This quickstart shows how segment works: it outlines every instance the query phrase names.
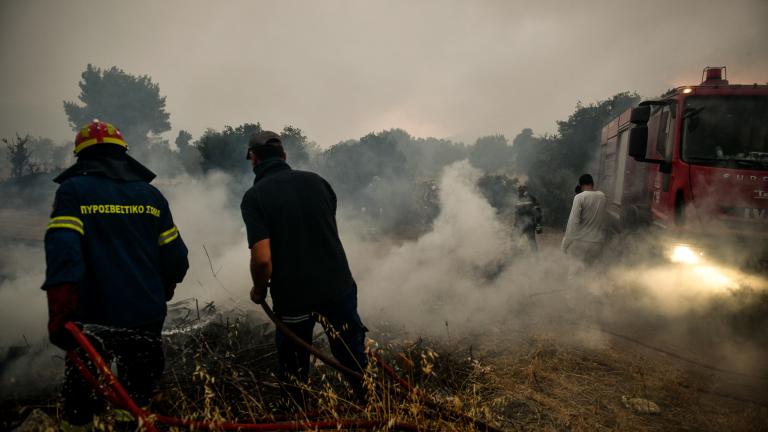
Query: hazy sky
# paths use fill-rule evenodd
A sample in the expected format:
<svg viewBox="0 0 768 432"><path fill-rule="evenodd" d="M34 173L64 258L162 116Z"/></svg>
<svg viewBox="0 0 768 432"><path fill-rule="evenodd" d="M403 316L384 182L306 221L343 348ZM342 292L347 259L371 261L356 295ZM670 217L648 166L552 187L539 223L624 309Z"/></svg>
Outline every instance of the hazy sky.
<svg viewBox="0 0 768 432"><path fill-rule="evenodd" d="M728 65L731 82L768 82L768 0L695 1L691 0L434 1L128 1L0 0L0 95L0 137L17 132L63 140L73 138L61 102L77 99L80 75L88 63L103 67L117 66L131 74L149 74L165 95L173 129L167 136L172 140L179 129L187 129L197 138L205 128L259 121L267 128L278 129L289 123L301 128L323 147L373 131L400 126L415 135L456 138L468 142L483 134L503 133L511 138L523 127L532 127L537 134L555 131L555 120L567 118L577 101L591 102L625 90L635 90L645 96L655 96L672 86L697 83L705 65Z"/></svg>

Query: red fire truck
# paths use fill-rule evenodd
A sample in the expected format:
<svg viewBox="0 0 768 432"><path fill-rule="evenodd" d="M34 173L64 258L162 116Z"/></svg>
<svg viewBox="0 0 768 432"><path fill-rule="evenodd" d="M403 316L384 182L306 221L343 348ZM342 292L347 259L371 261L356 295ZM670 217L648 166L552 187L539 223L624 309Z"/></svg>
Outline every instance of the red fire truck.
<svg viewBox="0 0 768 432"><path fill-rule="evenodd" d="M609 219L615 233L635 232L642 226L657 228L664 238L679 252L682 244L689 248L686 254L710 254L761 261L768 257L768 85L735 85L726 81L726 67L706 67L700 85L674 88L657 99L644 101L609 122L602 130L598 187L607 194Z"/></svg>

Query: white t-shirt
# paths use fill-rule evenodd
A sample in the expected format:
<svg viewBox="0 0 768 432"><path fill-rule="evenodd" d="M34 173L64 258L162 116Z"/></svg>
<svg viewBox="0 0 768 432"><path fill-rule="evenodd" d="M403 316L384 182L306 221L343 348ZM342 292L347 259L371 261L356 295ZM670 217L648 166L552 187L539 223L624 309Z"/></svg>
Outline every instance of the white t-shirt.
<svg viewBox="0 0 768 432"><path fill-rule="evenodd" d="M562 250L565 252L572 242L577 240L598 243L604 241L604 233L606 198L603 192L599 191L583 191L574 197L571 211L562 243Z"/></svg>

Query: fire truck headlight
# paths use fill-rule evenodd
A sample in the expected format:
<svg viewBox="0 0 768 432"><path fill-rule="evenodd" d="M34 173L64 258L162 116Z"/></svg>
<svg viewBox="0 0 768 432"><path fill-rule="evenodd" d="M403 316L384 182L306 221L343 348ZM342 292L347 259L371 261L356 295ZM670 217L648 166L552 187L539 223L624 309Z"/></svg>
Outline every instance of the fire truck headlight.
<svg viewBox="0 0 768 432"><path fill-rule="evenodd" d="M690 88L686 88L681 91L685 94L690 94L693 90Z"/></svg>
<svg viewBox="0 0 768 432"><path fill-rule="evenodd" d="M697 264L701 262L703 253L695 251L694 249L689 246L685 245L677 245L673 247L673 248L669 257L672 262L674 263L693 264Z"/></svg>

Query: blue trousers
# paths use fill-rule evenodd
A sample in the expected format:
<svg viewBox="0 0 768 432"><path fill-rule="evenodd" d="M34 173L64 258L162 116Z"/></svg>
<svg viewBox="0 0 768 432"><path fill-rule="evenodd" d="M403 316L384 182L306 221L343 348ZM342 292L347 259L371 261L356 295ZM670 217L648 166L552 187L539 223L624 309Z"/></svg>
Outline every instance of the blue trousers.
<svg viewBox="0 0 768 432"><path fill-rule="evenodd" d="M279 317L288 328L300 338L311 345L314 326L318 322L323 326L333 355L341 364L353 370L363 372L368 364L364 348L365 334L368 330L363 324L357 312L357 295L355 290L334 302L329 303L303 315L283 315ZM293 384L304 384L308 382L310 362L310 353L290 340L285 334L278 329L275 337L278 360L278 377L283 384L288 396L301 403L301 393ZM358 378L346 377L354 392L359 396L364 395L363 384Z"/></svg>

